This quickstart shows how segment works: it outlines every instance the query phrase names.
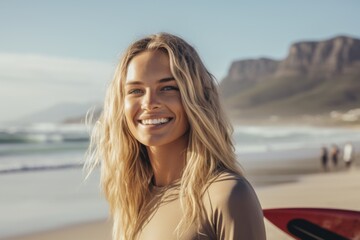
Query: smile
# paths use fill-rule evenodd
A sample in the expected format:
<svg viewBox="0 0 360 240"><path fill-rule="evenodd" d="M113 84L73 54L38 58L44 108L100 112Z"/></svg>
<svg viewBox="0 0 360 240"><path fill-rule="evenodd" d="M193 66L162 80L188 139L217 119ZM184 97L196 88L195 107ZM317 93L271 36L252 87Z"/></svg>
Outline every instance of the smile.
<svg viewBox="0 0 360 240"><path fill-rule="evenodd" d="M173 118L159 118L157 119L146 119L140 120L140 123L143 125L159 125L164 124L170 121Z"/></svg>

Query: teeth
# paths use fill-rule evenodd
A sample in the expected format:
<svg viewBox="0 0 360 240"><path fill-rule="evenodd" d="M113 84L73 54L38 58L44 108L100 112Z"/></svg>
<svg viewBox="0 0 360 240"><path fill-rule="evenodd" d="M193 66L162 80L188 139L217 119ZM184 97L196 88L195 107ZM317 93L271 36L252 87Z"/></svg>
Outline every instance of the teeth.
<svg viewBox="0 0 360 240"><path fill-rule="evenodd" d="M144 125L157 125L165 123L170 121L170 119L168 118L161 118L157 119L149 119L141 120L141 123Z"/></svg>

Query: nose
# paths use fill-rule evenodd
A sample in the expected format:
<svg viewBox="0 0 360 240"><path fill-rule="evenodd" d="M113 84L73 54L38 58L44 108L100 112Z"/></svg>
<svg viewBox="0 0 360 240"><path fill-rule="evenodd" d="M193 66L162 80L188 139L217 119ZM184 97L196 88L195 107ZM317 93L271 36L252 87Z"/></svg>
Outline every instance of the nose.
<svg viewBox="0 0 360 240"><path fill-rule="evenodd" d="M161 104L158 97L157 97L156 93L149 91L147 91L146 94L143 95L142 103L141 106L142 110L150 111L155 109L160 108Z"/></svg>

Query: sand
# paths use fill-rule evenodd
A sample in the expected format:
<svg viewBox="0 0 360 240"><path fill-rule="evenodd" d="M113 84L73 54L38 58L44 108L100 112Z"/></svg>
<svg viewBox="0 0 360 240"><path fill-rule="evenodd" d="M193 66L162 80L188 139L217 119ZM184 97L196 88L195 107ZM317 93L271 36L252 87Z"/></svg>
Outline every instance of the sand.
<svg viewBox="0 0 360 240"><path fill-rule="evenodd" d="M300 176L297 174L295 178L288 182L285 181L275 185L263 187L265 186L256 187L256 191L262 205L263 209L270 208L299 207L311 207L347 209L360 211L360 168L354 167L348 171L342 170L338 172L326 172ZM89 240L111 240L111 225L109 221L103 221L83 224L37 234L13 238L10 240L62 240L66 239ZM267 236L269 240L293 239L280 231L270 223L266 221Z"/></svg>
<svg viewBox="0 0 360 240"><path fill-rule="evenodd" d="M74 240L111 240L111 225L110 221L104 220L103 221L93 222L76 225L67 227L60 229L52 230L44 232L11 238L5 238L10 240Z"/></svg>
<svg viewBox="0 0 360 240"><path fill-rule="evenodd" d="M348 172L328 173L318 174L301 178L298 182L294 183L283 184L276 186L262 189L257 192L262 205L263 209L270 208L303 207L334 208L360 211L360 169L353 169ZM292 239L280 231L270 223L266 221L267 236L269 240L273 240Z"/></svg>

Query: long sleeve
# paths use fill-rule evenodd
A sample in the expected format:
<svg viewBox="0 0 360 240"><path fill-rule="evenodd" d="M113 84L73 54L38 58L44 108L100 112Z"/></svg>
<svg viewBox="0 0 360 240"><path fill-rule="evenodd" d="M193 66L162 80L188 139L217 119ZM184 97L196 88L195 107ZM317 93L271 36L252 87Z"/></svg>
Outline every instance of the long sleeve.
<svg viewBox="0 0 360 240"><path fill-rule="evenodd" d="M214 234L218 240L265 240L266 238L263 215L262 210L257 197L252 187L245 178L240 177L229 174L213 183L208 190L209 201L210 205L209 220L213 227Z"/></svg>

